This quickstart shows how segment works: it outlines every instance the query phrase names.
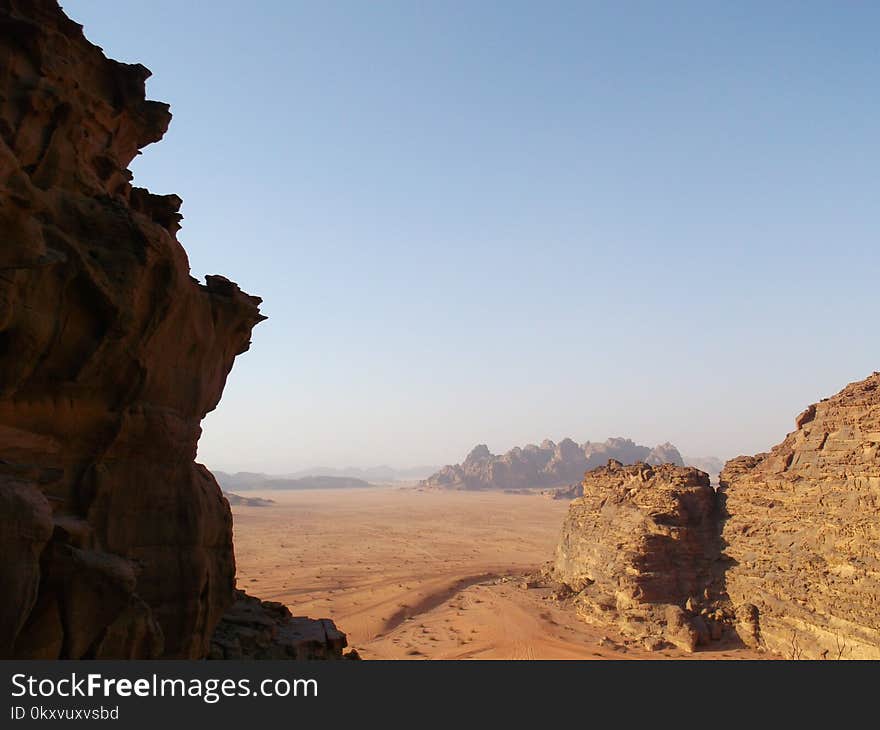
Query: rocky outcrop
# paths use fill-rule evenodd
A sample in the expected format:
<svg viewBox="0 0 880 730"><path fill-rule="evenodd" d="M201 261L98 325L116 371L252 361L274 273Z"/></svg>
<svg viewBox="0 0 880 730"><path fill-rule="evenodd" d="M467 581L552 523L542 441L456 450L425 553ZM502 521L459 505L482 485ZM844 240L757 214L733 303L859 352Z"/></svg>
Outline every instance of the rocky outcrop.
<svg viewBox="0 0 880 730"><path fill-rule="evenodd" d="M623 634L655 644L662 639L689 650L731 629L745 645L789 658L880 658L880 412L880 372L804 410L795 420L796 430L768 453L735 458L725 464L717 494L709 486L707 474L691 468L639 465L627 468L615 462L586 474L581 487L583 496L572 502L557 553L553 576L573 593L578 612L587 621L617 625Z"/></svg>
<svg viewBox="0 0 880 730"><path fill-rule="evenodd" d="M615 626L624 636L644 642L651 649L669 643L689 651L722 635L726 620L718 600L722 592L717 582L719 550L716 496L706 474L696 469L665 464L656 466L640 463L629 467L613 460L608 465L585 473L582 485L583 495L571 504L561 536L552 573L575 597L576 612L587 622Z"/></svg>
<svg viewBox="0 0 880 730"><path fill-rule="evenodd" d="M719 476L725 464L723 460L713 456L705 457L683 456L684 463L685 465L694 467L709 474L713 486L717 486L719 481Z"/></svg>
<svg viewBox="0 0 880 730"><path fill-rule="evenodd" d="M583 496L583 483L575 483L567 486L553 489L546 489L541 491L541 495L556 500L566 500L570 501Z"/></svg>
<svg viewBox="0 0 880 730"><path fill-rule="evenodd" d="M231 506L262 507L267 507L275 504L274 500L256 497L246 497L230 492L223 492L224 496Z"/></svg>
<svg viewBox="0 0 880 730"><path fill-rule="evenodd" d="M304 617L294 617L286 606L280 603L263 601L237 589L235 600L218 625L211 640L209 659L246 660L294 660L341 659L347 643L345 634L337 630L333 622L326 619L312 619Z"/></svg>
<svg viewBox="0 0 880 730"><path fill-rule="evenodd" d="M235 357L248 350L251 328L262 319L259 302L222 276L209 276L203 285L191 278L186 254L176 239L181 199L132 187L128 166L141 148L162 138L171 118L167 105L145 99L147 68L110 61L51 0L0 0L0 325L0 588L3 592L0 655L33 658L201 657L207 653L212 631L231 602L235 572L230 509L211 473L194 462L202 417L216 407Z"/></svg>
<svg viewBox="0 0 880 730"><path fill-rule="evenodd" d="M808 407L796 420L796 430L768 454L730 460L720 476L726 516L722 534L729 563L726 573L727 590L741 619L737 628L745 643L761 646L788 658L880 658L880 426L880 373L850 385L835 396Z"/></svg>
<svg viewBox="0 0 880 730"><path fill-rule="evenodd" d="M532 444L512 449L503 455L493 455L485 444L476 446L461 464L446 466L420 484L425 487L477 490L484 489L517 490L541 487L557 487L581 480L585 471L603 465L611 458L628 465L639 462L654 464L670 463L683 466L682 457L673 445L666 443L652 449L623 438L612 438L600 443L587 442L579 445L567 437L558 444L546 439L540 446Z"/></svg>

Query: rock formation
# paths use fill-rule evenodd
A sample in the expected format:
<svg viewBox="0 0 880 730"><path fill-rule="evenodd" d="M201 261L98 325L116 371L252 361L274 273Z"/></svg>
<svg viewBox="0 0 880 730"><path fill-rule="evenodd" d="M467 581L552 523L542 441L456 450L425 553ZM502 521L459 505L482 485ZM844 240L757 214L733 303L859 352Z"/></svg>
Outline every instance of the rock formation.
<svg viewBox="0 0 880 730"><path fill-rule="evenodd" d="M625 467L616 462L587 473L581 487L583 496L572 502L555 559L554 576L574 593L578 613L588 621L614 624L626 635L654 644L661 640L691 649L732 628L746 645L789 658L880 658L880 389L880 372L850 385L835 396L810 406L796 418L796 430L768 453L731 459L722 471L718 493L710 489L707 475L695 469L644 465Z"/></svg>
<svg viewBox="0 0 880 730"><path fill-rule="evenodd" d="M727 591L741 619L737 629L744 641L790 658L880 658L880 424L880 372L849 386L835 396L808 407L796 420L796 430L768 454L730 460L721 475L721 490L725 503L726 519L723 525L724 550L730 562L726 574Z"/></svg>
<svg viewBox="0 0 880 730"><path fill-rule="evenodd" d="M641 462L652 464L670 463L683 466L681 455L672 444L666 443L651 449L624 438L611 438L602 443L586 442L580 446L568 437L558 444L546 439L540 446L531 444L522 448L516 447L503 455L492 455L486 445L477 445L461 464L447 466L422 482L421 486L471 490L488 489L515 490L540 487L557 487L581 480L585 471L604 464L611 458L626 464Z"/></svg>
<svg viewBox="0 0 880 730"><path fill-rule="evenodd" d="M685 465L694 467L709 474L713 486L717 486L719 481L719 476L724 467L725 463L723 460L713 456L703 457L683 456Z"/></svg>
<svg viewBox="0 0 880 730"><path fill-rule="evenodd" d="M693 468L665 464L657 466L640 463L628 467L612 459L607 466L588 471L583 478L583 496L573 501L563 527L552 575L575 595L576 612L587 622L615 626L624 636L642 641L652 649L669 642L689 651L722 634L724 619L715 601L719 594L716 578L719 553L715 491L710 487L708 475Z"/></svg>
<svg viewBox="0 0 880 730"><path fill-rule="evenodd" d="M275 504L274 500L256 497L246 497L230 492L223 492L223 494L231 506L262 507L267 507Z"/></svg>
<svg viewBox="0 0 880 730"><path fill-rule="evenodd" d="M286 606L278 602L261 601L237 589L235 593L235 601L218 625L211 640L209 659L245 660L294 660L339 659L347 643L346 636L336 628L332 621L293 616Z"/></svg>
<svg viewBox="0 0 880 730"><path fill-rule="evenodd" d="M566 500L570 501L583 496L583 484L579 482L568 485L565 487L541 490L541 495L556 500Z"/></svg>
<svg viewBox="0 0 880 730"><path fill-rule="evenodd" d="M208 276L204 285L191 278L186 254L176 239L181 199L132 187L128 166L141 148L162 138L171 118L167 104L145 99L146 67L110 61L51 0L0 0L0 315L0 589L5 597L0 613L0 657L47 658L204 657L208 652L211 634L233 599L235 569L229 506L209 471L194 462L202 417L216 407L235 357L248 350L251 328L260 321L259 302L222 276Z"/></svg>

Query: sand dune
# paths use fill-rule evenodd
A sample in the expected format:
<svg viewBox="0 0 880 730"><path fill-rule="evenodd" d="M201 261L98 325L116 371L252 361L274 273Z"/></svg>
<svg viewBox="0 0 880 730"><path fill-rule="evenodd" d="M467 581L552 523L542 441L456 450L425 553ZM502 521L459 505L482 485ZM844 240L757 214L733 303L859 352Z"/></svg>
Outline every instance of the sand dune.
<svg viewBox="0 0 880 730"><path fill-rule="evenodd" d="M236 553L240 586L267 599L285 602L296 615L330 616L349 637L350 644L366 659L532 659L655 658L686 656L674 650L654 653L622 646L622 639L611 631L579 622L566 607L549 598L549 589L524 589L522 577L536 570L552 557L568 502L521 495L376 488L354 490L271 492L276 504L270 508L234 506ZM694 658L752 657L741 649L695 653Z"/></svg>

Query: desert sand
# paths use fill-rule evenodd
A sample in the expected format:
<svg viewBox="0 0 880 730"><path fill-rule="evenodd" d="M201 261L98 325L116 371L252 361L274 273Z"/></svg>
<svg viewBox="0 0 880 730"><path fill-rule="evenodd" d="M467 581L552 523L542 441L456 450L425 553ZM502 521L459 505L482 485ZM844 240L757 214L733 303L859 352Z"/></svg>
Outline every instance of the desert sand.
<svg viewBox="0 0 880 730"><path fill-rule="evenodd" d="M624 646L622 638L607 628L590 626L578 620L568 607L550 598L548 588L525 588L524 578L552 558L568 503L538 496L387 488L366 489L247 492L276 500L272 507L233 506L238 586L265 599L286 603L295 614L331 617L364 659L446 659L753 658L757 655L736 648L687 655L674 650L655 652Z"/></svg>

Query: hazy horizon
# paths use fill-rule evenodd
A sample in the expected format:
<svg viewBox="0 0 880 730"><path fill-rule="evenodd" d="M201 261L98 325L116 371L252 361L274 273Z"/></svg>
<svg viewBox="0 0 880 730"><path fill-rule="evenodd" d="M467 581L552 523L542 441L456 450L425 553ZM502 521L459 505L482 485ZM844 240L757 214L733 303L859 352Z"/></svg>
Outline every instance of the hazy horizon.
<svg viewBox="0 0 880 730"><path fill-rule="evenodd" d="M63 8L110 57L151 68L148 97L170 103L174 119L164 141L146 148L133 165L134 184L184 198L182 241L196 277L219 272L262 299L267 320L255 329L251 351L238 358L218 409L207 417L197 459L215 469L280 474L315 466L418 466L459 462L477 442L496 453L545 438L601 441L616 434L650 446L669 440L685 455L728 457L765 451L785 438L801 409L880 369L880 343L875 336L878 274L877 141L878 6L823 3L581 3L388 3L216 2L207 9L164 0L141 4L94 0L66 0Z"/></svg>
<svg viewBox="0 0 880 730"><path fill-rule="evenodd" d="M306 475L321 470L333 470L341 472L352 470L368 471L374 469L388 468L398 472L415 470L421 468L435 470L451 464L461 463L465 458L472 448L481 444L475 443L463 453L456 456L446 461L437 461L429 463L414 463L374 462L355 464L334 465L315 463L309 463L279 472L270 472L264 469L240 469L236 467L226 467L216 464L206 464L209 468L231 474L240 473L262 473L272 476ZM725 461L734 456L720 456L716 454L696 454L683 452L679 450L686 462L689 459L697 459L718 458ZM503 447L494 448L490 445L486 444L493 455L502 455L516 447L523 447L528 444L524 442ZM610 436L605 439L591 439L600 443L612 438L627 438L626 436ZM653 448L665 442L659 442L650 444L638 444ZM550 439L557 444L565 438L572 437L561 437L557 439ZM529 442L538 445L545 439ZM580 441L572 439L581 444L590 439Z"/></svg>

